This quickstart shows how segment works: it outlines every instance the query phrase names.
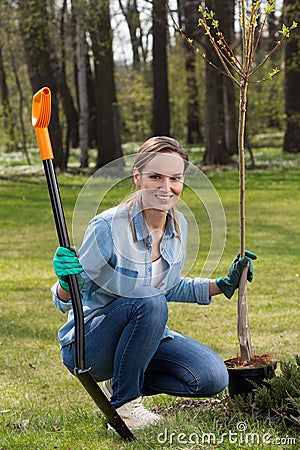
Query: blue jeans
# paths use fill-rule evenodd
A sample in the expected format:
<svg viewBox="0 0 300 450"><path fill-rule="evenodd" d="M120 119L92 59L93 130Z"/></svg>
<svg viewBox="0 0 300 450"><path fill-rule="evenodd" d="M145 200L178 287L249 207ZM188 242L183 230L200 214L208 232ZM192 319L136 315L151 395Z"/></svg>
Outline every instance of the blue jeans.
<svg viewBox="0 0 300 450"><path fill-rule="evenodd" d="M228 381L228 373L225 365L220 357L210 349L199 342L181 334L177 333L172 337L161 339L168 317L167 303L164 295L154 288L150 287L143 287L140 293L135 290L133 297L120 297L99 311L99 315L91 319L85 326L85 347L86 367L91 367L91 374L99 382L114 376L113 393L111 403L116 408L137 397L164 393L172 395L186 397L204 397L214 395L226 388ZM62 348L63 363L74 374L74 342Z"/></svg>

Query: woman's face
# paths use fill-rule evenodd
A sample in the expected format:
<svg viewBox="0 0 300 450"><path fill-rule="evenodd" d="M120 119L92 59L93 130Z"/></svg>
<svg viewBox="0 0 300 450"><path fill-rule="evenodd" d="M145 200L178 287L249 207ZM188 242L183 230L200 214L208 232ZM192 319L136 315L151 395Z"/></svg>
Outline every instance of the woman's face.
<svg viewBox="0 0 300 450"><path fill-rule="evenodd" d="M181 156L176 153L158 153L154 158L147 163L139 173L135 167L133 171L134 182L142 191L142 198L143 206L145 209L152 208L164 211L167 211L176 204L181 194L183 188L184 174L184 161Z"/></svg>

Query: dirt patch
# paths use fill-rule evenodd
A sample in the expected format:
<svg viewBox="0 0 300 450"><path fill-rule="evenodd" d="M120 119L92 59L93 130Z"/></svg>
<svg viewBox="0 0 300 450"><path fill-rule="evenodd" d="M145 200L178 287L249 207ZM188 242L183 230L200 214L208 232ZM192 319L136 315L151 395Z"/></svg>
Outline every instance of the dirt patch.
<svg viewBox="0 0 300 450"><path fill-rule="evenodd" d="M249 369L254 368L260 367L271 364L271 363L275 362L274 356L271 354L263 354L261 355L254 355L251 360L251 362L247 363L244 364L241 357L239 356L226 360L225 363L228 368L242 369L249 368Z"/></svg>

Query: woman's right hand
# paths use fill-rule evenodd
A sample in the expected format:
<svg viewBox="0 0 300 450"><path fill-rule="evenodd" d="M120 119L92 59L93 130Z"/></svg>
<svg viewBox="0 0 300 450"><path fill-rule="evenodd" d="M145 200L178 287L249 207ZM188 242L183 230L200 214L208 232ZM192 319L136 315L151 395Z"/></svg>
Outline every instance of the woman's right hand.
<svg viewBox="0 0 300 450"><path fill-rule="evenodd" d="M53 265L55 273L59 279L59 283L64 290L69 291L68 276L73 274L78 275L84 270L78 259L75 248L69 249L65 247L58 247L55 253L53 260ZM77 276L78 283L80 288L84 285L84 280L81 276Z"/></svg>

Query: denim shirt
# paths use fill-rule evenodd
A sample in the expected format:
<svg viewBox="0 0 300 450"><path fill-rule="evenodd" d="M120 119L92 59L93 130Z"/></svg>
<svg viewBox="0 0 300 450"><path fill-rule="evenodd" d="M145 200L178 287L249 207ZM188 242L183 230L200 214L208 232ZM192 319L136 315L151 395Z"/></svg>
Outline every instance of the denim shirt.
<svg viewBox="0 0 300 450"><path fill-rule="evenodd" d="M134 288L151 285L152 273L152 239L151 234L138 203L136 203L129 214L127 206L120 206L107 210L96 216L89 223L79 253L79 259L85 271L81 273L85 281L81 290L83 311L85 323L96 315L101 315L101 309L118 297L134 295ZM181 277L181 272L184 264L187 236L187 223L183 215L177 211L176 220L179 227L179 233L175 230L174 219L168 212L166 228L160 243L160 253L165 262L167 268L161 281L156 287L164 294L168 302L188 302L208 305L211 301L209 294L209 279ZM68 322L57 332L61 347L74 341L74 319L71 301L63 302L57 296L57 281L51 289L54 302L58 309L63 312L69 311ZM175 334L166 327L163 337L171 337Z"/></svg>

